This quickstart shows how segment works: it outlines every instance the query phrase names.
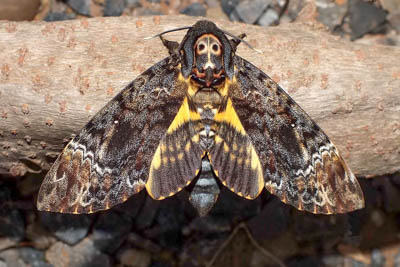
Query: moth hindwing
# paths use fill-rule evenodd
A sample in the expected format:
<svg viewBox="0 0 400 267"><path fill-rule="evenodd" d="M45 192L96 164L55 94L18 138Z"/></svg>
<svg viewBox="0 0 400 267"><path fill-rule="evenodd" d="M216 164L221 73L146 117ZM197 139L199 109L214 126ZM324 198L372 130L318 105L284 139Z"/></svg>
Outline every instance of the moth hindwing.
<svg viewBox="0 0 400 267"><path fill-rule="evenodd" d="M180 44L165 39L159 35L164 45L168 48L170 56L159 62L134 80L101 110L64 149L46 176L40 189L37 206L41 210L75 213L88 213L106 209L122 202L145 187L151 198L162 199L173 195L192 183L189 200L202 216L208 213L218 198L221 184L240 196L250 199L256 198L264 187L283 201L301 210L327 214L352 211L364 207L363 193L355 177L324 132L317 125L290 97L287 93L258 68L235 54L236 50L242 39L233 35L233 40L228 40L226 33L209 21L200 21L191 27Z"/></svg>

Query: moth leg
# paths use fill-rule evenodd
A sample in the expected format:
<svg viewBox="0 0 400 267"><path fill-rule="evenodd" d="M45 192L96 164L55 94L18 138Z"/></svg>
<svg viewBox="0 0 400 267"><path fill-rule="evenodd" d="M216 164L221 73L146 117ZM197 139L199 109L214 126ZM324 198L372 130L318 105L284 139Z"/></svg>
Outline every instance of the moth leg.
<svg viewBox="0 0 400 267"><path fill-rule="evenodd" d="M171 41L167 40L161 36L160 37L160 38L163 44L168 50L170 55L177 55L178 53L179 43L174 41Z"/></svg>
<svg viewBox="0 0 400 267"><path fill-rule="evenodd" d="M244 39L246 36L246 34L245 33L241 34L237 37L240 39L231 39L229 40L232 47L235 52L237 47L241 42L243 38Z"/></svg>

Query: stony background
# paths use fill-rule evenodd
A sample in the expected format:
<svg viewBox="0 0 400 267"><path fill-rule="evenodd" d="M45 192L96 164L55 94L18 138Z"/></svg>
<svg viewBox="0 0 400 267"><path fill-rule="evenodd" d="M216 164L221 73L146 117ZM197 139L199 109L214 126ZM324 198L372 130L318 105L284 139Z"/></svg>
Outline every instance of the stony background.
<svg viewBox="0 0 400 267"><path fill-rule="evenodd" d="M0 266L133 266L137 267L190 266L400 266L400 173L360 180L366 199L366 208L350 214L327 216L307 214L285 205L264 191L259 198L253 201L243 199L224 189L217 204L208 216L200 219L187 200L188 194L185 190L175 196L162 201L153 201L143 191L126 202L108 211L90 215L71 215L36 212L34 202L43 174L29 174L15 178L0 178ZM218 18L260 25L264 27L293 22L307 2L300 0L220 0L193 1L189 0L61 0L0 0L0 19L17 20L40 20L51 21L100 16L138 16L172 14L182 14ZM371 44L400 45L400 0L367 1L351 0L314 1L318 9L318 20L325 24L333 34L351 41Z"/></svg>

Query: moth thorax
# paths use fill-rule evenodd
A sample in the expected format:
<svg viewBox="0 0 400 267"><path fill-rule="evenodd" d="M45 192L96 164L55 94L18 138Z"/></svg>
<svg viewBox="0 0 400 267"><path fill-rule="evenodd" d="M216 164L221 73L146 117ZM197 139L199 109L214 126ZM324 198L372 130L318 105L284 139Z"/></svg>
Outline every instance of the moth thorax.
<svg viewBox="0 0 400 267"><path fill-rule="evenodd" d="M222 97L218 91L213 88L200 88L196 93L193 98L193 102L195 103L197 110L201 115L202 111L207 109L209 110L218 109L222 102Z"/></svg>
<svg viewBox="0 0 400 267"><path fill-rule="evenodd" d="M203 150L208 150L212 148L214 144L215 130L213 127L214 123L214 118L222 102L222 97L216 89L212 88L205 87L198 90L193 98L193 102L195 106L197 111L200 115L202 122L202 126L199 130L200 140L200 145Z"/></svg>

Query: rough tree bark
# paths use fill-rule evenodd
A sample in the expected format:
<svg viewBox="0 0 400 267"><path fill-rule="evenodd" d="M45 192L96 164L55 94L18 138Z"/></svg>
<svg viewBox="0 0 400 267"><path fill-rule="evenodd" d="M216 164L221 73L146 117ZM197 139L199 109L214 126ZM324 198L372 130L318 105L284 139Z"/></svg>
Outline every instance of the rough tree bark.
<svg viewBox="0 0 400 267"><path fill-rule="evenodd" d="M47 169L70 137L75 133L111 98L130 81L146 69L166 56L167 52L158 39L146 40L142 39L165 30L193 24L196 19L182 16L136 18L127 17L111 18L100 18L50 23L40 22L30 23L0 22L0 174L4 176L20 176L28 172L41 172ZM221 21L216 21L219 26L235 34L247 33L247 39L262 55L241 44L237 53L252 62L277 81L318 123L327 133L338 147L357 176L371 176L395 172L400 169L400 49L394 47L361 45L343 41L331 35L316 22L288 24L277 27L264 28ZM182 31L167 35L169 39L180 40L186 32Z"/></svg>

